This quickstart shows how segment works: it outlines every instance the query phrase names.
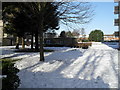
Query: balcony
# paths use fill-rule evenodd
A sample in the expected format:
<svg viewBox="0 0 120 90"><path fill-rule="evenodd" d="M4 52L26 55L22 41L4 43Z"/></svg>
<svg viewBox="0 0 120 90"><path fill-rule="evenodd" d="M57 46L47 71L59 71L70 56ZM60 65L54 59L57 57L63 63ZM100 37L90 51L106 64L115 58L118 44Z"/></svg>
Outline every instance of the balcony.
<svg viewBox="0 0 120 90"><path fill-rule="evenodd" d="M119 19L115 19L114 22L114 26L119 26L120 24L119 25L120 21Z"/></svg>
<svg viewBox="0 0 120 90"><path fill-rule="evenodd" d="M114 2L119 2L120 0L114 0Z"/></svg>
<svg viewBox="0 0 120 90"><path fill-rule="evenodd" d="M115 6L114 9L114 14L119 14L119 6Z"/></svg>

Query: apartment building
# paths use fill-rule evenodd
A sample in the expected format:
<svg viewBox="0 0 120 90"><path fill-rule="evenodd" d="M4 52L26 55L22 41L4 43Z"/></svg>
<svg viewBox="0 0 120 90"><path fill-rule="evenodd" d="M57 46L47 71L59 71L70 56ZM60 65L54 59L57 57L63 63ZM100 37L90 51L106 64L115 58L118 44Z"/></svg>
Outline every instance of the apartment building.
<svg viewBox="0 0 120 90"><path fill-rule="evenodd" d="M117 14L118 15L118 19L115 19L114 21L114 25L117 26L118 26L119 30L118 28L119 36L119 50L120 48L120 0L114 0L115 3L118 3L118 5L114 7L114 14Z"/></svg>
<svg viewBox="0 0 120 90"><path fill-rule="evenodd" d="M115 37L115 35L113 34L106 34L108 35L104 35L104 41L118 41L119 39L119 37Z"/></svg>

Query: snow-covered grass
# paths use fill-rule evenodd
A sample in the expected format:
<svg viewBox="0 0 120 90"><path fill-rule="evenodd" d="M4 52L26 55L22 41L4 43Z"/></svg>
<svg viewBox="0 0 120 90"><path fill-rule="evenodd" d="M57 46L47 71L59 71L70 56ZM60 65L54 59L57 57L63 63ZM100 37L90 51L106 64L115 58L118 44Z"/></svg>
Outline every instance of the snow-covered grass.
<svg viewBox="0 0 120 90"><path fill-rule="evenodd" d="M49 52L45 53L45 62L40 62L39 59L39 53L19 53L5 54L1 57L8 57L9 55L13 58L22 58L22 60L16 62L15 66L19 69L20 69L20 72L18 74L21 81L20 87L18 88L117 88L118 86L118 50L112 48L104 44L100 43L95 43L88 49L75 48L63 47L44 47L47 49L51 49L56 51L54 52ZM8 47L7 50L13 52Z"/></svg>

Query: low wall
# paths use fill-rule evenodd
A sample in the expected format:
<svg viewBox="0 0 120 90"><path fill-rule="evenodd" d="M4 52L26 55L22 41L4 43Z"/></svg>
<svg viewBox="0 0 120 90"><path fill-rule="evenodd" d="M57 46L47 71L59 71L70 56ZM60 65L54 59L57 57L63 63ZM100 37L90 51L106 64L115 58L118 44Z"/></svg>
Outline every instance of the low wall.
<svg viewBox="0 0 120 90"><path fill-rule="evenodd" d="M15 45L15 39L7 38L3 38L2 42L2 46L10 46Z"/></svg>
<svg viewBox="0 0 120 90"><path fill-rule="evenodd" d="M87 47L92 46L92 43L90 42L79 42L79 43L74 46L81 48L82 47Z"/></svg>

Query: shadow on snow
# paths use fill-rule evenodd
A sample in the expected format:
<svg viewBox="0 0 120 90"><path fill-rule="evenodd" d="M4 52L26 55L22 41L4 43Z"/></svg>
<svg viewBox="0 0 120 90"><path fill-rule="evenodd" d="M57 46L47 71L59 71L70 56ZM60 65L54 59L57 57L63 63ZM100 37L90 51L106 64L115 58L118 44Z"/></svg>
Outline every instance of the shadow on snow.
<svg viewBox="0 0 120 90"><path fill-rule="evenodd" d="M45 57L46 62L41 62L37 63L32 66L22 69L19 73L20 76L20 78L24 78L20 87L24 87L29 88L31 87L36 88L71 88L105 88L109 88L109 85L104 82L100 76L96 77L96 79L94 78L93 77L95 70L99 64L100 61L104 54L105 53L100 53L100 57L99 55L95 56L96 52L97 54L97 51L93 52L91 52L88 56L84 58L84 62L83 65L80 66L81 60L80 60L83 55L86 54L86 50L85 52L81 52L80 50L74 49L75 50L71 50L59 52L55 52ZM83 78L80 77L84 71L86 71ZM45 69L45 65L49 65L48 64L50 65L46 68ZM41 67L43 70L44 71L39 70ZM89 68L87 72L86 69L87 68L88 68L89 65ZM54 68L50 67L53 66ZM24 73L22 74L20 74L20 73ZM88 77L89 75L90 79ZM32 82L32 83L29 82L33 81ZM93 58L94 55L95 57ZM55 63L55 68L54 66ZM88 71L90 70L91 72ZM74 56L73 54L74 52ZM48 69L48 73L47 71Z"/></svg>

